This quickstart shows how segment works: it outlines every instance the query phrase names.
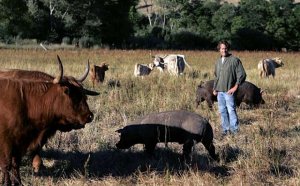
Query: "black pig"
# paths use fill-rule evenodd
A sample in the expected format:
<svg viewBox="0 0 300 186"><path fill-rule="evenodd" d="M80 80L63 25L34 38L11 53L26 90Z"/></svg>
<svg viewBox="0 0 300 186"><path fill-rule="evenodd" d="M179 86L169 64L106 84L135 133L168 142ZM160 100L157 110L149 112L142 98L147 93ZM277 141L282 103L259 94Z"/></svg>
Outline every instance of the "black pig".
<svg viewBox="0 0 300 186"><path fill-rule="evenodd" d="M218 160L218 157L215 153L215 148L213 144L213 131L211 126L207 120L199 115L198 114L182 110L176 111L169 111L157 113L153 113L142 117L131 122L123 128L116 131L120 133L120 141L116 145L117 148L122 149L126 149L136 144L144 144L146 152L152 154L155 148L157 143L176 142L183 145L183 159L188 160L190 159L190 155L192 148L195 143L202 142L202 143L208 151L210 155L214 160Z"/></svg>

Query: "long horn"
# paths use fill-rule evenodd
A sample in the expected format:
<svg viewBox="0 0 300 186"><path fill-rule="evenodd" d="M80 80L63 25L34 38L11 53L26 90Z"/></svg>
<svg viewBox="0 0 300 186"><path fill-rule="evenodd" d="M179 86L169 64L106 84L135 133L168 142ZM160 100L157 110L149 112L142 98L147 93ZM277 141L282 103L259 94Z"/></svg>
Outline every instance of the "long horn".
<svg viewBox="0 0 300 186"><path fill-rule="evenodd" d="M63 75L63 66L59 56L57 54L58 63L59 67L59 71L60 71L58 75L57 75L53 81L54 84L56 84L60 82L61 82Z"/></svg>
<svg viewBox="0 0 300 186"><path fill-rule="evenodd" d="M87 77L90 69L89 59L88 61L85 72L84 73L79 79L76 80L82 83Z"/></svg>
<svg viewBox="0 0 300 186"><path fill-rule="evenodd" d="M100 93L86 89L83 89L85 94L91 96L95 96L100 95Z"/></svg>

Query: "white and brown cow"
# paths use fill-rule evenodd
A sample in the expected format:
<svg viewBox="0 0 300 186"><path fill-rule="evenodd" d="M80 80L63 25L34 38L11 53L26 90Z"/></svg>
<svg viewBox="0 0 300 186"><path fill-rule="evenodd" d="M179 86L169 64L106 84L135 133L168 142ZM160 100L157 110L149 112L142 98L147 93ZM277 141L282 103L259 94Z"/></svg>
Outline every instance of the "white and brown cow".
<svg viewBox="0 0 300 186"><path fill-rule="evenodd" d="M190 67L187 63L184 55L176 54L170 54L168 55L162 57L157 55L156 55L153 62L156 67L162 72L167 71L172 75L178 75L176 76L183 74L184 69L186 64L189 68Z"/></svg>
<svg viewBox="0 0 300 186"><path fill-rule="evenodd" d="M153 63L147 64L149 65L145 64L140 64L136 63L135 66L134 71L134 75L135 77L142 76L142 77L145 76L149 75L153 69L154 68L154 64Z"/></svg>
<svg viewBox="0 0 300 186"><path fill-rule="evenodd" d="M284 64L282 60L280 58L276 57L277 58L268 59L264 59L259 61L258 65L258 69L260 74L261 79L263 77L269 77L269 75L272 75L274 79L275 73L275 68L277 68L283 66Z"/></svg>

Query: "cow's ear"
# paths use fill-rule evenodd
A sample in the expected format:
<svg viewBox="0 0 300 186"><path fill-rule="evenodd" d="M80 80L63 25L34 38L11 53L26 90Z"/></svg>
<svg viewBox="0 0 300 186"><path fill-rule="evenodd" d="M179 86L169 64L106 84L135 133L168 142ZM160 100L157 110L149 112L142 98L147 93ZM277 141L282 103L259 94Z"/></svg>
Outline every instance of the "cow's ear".
<svg viewBox="0 0 300 186"><path fill-rule="evenodd" d="M261 96L265 91L261 89L259 89L260 91Z"/></svg>

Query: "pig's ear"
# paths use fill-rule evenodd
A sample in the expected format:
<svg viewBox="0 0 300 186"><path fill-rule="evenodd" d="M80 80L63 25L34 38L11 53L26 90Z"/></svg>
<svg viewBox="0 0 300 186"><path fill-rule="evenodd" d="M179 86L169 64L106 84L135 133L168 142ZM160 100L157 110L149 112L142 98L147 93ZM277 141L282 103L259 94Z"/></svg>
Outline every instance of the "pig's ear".
<svg viewBox="0 0 300 186"><path fill-rule="evenodd" d="M203 87L204 83L202 80L199 85L201 87Z"/></svg>
<svg viewBox="0 0 300 186"><path fill-rule="evenodd" d="M119 129L114 132L116 132L120 133L125 129Z"/></svg>

